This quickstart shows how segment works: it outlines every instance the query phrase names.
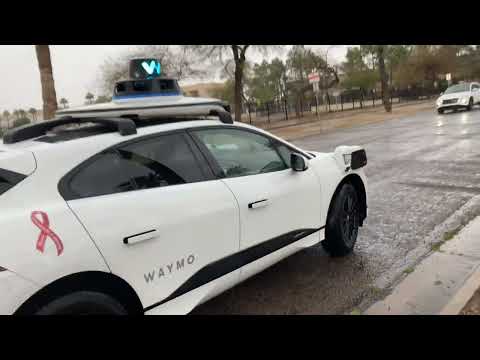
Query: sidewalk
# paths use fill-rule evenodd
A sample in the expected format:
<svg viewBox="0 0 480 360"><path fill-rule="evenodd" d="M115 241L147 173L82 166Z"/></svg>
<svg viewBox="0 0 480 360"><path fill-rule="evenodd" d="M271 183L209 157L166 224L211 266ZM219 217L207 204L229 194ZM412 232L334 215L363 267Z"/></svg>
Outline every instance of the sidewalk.
<svg viewBox="0 0 480 360"><path fill-rule="evenodd" d="M364 313L368 315L385 315L389 314L402 315L438 315L480 314L480 247L480 217L476 217L455 235L444 236L439 246L432 250L432 254L427 257L394 288L390 295L374 304Z"/></svg>
<svg viewBox="0 0 480 360"><path fill-rule="evenodd" d="M391 113L386 113L382 105L374 108L325 114L323 114L317 118L316 114L306 116L302 118L285 121L285 120L276 121L269 124L265 123L255 125L287 140L292 140L329 131L340 128L345 128L362 125L380 122L391 119L403 117L414 114L420 111L430 110L434 112L434 100L420 101L396 104L393 107Z"/></svg>

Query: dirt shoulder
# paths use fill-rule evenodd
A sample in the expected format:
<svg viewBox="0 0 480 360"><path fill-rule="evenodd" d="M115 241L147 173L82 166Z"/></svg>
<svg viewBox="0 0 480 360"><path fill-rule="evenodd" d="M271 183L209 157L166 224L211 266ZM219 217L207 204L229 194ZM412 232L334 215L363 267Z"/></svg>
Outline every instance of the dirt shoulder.
<svg viewBox="0 0 480 360"><path fill-rule="evenodd" d="M399 104L394 106L391 113L386 113L382 106L369 109L328 114L323 115L318 118L314 115L306 116L304 118L286 121L278 121L271 124L256 125L274 134L287 140L293 140L316 134L328 132L335 129L346 128L363 125L381 122L387 120L408 116L421 111L434 110L434 101L430 100L428 101Z"/></svg>
<svg viewBox="0 0 480 360"><path fill-rule="evenodd" d="M465 306L460 313L460 315L480 315L480 289L478 289L469 301Z"/></svg>

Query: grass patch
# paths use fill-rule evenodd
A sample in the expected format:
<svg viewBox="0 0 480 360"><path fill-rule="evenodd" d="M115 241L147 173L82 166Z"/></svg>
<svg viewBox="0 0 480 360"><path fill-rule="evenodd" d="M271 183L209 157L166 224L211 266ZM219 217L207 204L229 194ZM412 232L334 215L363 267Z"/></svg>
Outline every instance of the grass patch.
<svg viewBox="0 0 480 360"><path fill-rule="evenodd" d="M431 247L431 251L439 251L441 246L443 243L443 241L439 242L437 242L432 244Z"/></svg>
<svg viewBox="0 0 480 360"><path fill-rule="evenodd" d="M463 227L463 225L459 225L459 226L452 230L448 231L444 233L441 241L431 244L431 251L437 251L444 252L440 250L440 247L446 242L454 238L460 231Z"/></svg>
<svg viewBox="0 0 480 360"><path fill-rule="evenodd" d="M445 232L443 236L443 242L451 240L453 237L459 233L462 227L462 225L461 225L456 228L450 231Z"/></svg>
<svg viewBox="0 0 480 360"><path fill-rule="evenodd" d="M409 274L413 272L414 270L414 268L412 267L410 267L406 269L402 272L405 274Z"/></svg>
<svg viewBox="0 0 480 360"><path fill-rule="evenodd" d="M359 309L355 309L351 311L350 314L351 315L362 315L362 313Z"/></svg>

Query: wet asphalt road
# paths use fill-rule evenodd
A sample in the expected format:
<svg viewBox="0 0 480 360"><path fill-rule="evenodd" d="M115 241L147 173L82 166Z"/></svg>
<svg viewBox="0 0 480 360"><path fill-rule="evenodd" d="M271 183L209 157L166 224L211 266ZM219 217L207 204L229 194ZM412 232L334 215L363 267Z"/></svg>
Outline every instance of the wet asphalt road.
<svg viewBox="0 0 480 360"><path fill-rule="evenodd" d="M433 110L419 113L414 116L312 136L293 142L304 149L329 152L339 145L361 145L365 147L368 159L366 170L369 182L369 211L366 223L360 230L355 252L344 258L331 258L318 246L301 251L199 307L191 314L343 314L358 308L364 308L387 292L389 287L401 276L406 265L411 266L430 250L425 242L441 224L447 223L454 213L460 217L472 217L480 211L480 207L463 216L462 207L480 191L480 107L469 112L462 111L438 115Z"/></svg>

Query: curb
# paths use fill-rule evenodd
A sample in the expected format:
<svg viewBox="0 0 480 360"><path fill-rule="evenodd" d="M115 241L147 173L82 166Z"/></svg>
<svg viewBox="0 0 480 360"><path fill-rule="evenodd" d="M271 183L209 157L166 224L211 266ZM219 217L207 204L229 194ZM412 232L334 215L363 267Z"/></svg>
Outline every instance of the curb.
<svg viewBox="0 0 480 360"><path fill-rule="evenodd" d="M480 266L478 266L474 272L467 280L463 286L458 291L449 303L440 311L439 315L458 315L467 304L474 294L480 287Z"/></svg>
<svg viewBox="0 0 480 360"><path fill-rule="evenodd" d="M426 257L417 265L413 271L397 284L389 295L371 305L366 311L365 315L458 315L480 287L480 244L477 240L480 236L480 217L476 217L460 230L453 238L443 241L439 249Z"/></svg>

